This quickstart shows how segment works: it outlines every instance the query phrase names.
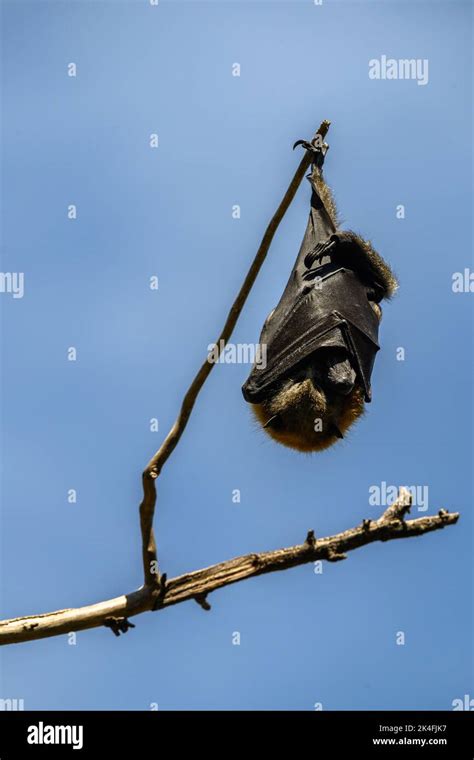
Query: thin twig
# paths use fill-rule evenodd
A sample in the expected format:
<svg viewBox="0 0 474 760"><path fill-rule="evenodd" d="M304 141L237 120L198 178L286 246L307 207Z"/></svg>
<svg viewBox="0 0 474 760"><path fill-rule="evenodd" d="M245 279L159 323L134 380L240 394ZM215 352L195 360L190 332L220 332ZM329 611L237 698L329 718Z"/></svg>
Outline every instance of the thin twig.
<svg viewBox="0 0 474 760"><path fill-rule="evenodd" d="M153 528L153 521L156 502L156 493L155 480L159 475L165 463L181 438L190 416L197 397L203 385L215 365L206 358L192 382L183 400L178 417L159 449L148 463L142 475L143 497L140 507L140 520L142 539L142 551L145 585L159 586L159 577L156 544ZM230 337L267 254L275 233L293 199L300 184L311 163L312 156L310 151L306 151L283 198L265 232L255 257L229 313L221 333L216 341L215 359L219 356ZM331 123L326 120L321 124L312 141L324 139Z"/></svg>
<svg viewBox="0 0 474 760"><path fill-rule="evenodd" d="M129 618L153 609L161 609L190 600L198 601L206 610L210 606L206 600L207 595L220 588L252 577L290 568L319 560L336 561L344 559L347 552L374 542L413 537L444 528L457 522L459 514L440 510L437 515L423 517L408 521L404 520L408 502L406 492L401 491L397 502L388 508L378 520L364 520L356 527L328 537L316 539L313 531L309 531L305 541L299 545L267 552L249 554L167 580L166 594L157 600L153 587L147 586L126 595L85 607L17 618L0 622L0 645L29 641L88 629L104 625L111 628L116 635L130 628Z"/></svg>

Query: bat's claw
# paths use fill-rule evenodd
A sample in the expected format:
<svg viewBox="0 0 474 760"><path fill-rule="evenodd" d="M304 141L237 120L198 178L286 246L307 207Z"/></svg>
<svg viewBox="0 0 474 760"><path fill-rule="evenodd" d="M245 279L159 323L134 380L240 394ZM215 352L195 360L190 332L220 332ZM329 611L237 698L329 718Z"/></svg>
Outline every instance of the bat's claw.
<svg viewBox="0 0 474 760"><path fill-rule="evenodd" d="M316 141L310 142L303 140L297 140L293 146L293 150L299 146L303 147L312 154L312 163L317 165L319 168L323 165L325 156L330 146L326 143L322 143L320 146Z"/></svg>
<svg viewBox="0 0 474 760"><path fill-rule="evenodd" d="M301 145L307 150L311 151L315 151L317 149L312 144L305 140L299 139L301 140L296 141L293 146L293 150L297 147Z"/></svg>

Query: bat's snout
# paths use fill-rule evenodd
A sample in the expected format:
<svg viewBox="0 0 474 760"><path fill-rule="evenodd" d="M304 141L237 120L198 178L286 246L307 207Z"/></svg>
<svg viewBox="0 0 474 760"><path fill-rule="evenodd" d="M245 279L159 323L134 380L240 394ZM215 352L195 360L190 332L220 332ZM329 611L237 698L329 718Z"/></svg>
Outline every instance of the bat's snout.
<svg viewBox="0 0 474 760"><path fill-rule="evenodd" d="M315 383L323 388L330 394L334 394L342 396L346 396L353 391L357 378L356 373L350 362L348 356L337 352L318 352L327 354L326 355L315 359L313 372Z"/></svg>

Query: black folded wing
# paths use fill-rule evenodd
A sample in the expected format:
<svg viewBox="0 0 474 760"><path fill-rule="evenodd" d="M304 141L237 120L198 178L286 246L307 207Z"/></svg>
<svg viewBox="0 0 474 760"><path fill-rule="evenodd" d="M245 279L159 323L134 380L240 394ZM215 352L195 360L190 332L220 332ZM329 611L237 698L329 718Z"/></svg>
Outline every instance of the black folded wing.
<svg viewBox="0 0 474 760"><path fill-rule="evenodd" d="M380 300L383 287L365 271L362 276L357 265L365 256L358 238L352 233L337 230L318 193L315 169L309 179L312 186L311 207L305 235L287 285L277 306L265 323L260 338L260 344L266 347L266 364L255 365L242 389L244 397L248 402L259 403L265 399L275 385L291 373L294 368L322 349L339 348L346 350L363 389L366 401L371 399L370 380L376 353L379 349L378 340L379 320L369 300Z"/></svg>

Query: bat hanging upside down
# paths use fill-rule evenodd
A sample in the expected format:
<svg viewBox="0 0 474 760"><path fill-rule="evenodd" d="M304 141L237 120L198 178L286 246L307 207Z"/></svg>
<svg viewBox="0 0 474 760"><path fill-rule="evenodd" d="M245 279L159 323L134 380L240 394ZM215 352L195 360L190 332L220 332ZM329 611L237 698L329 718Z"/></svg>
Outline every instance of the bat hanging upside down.
<svg viewBox="0 0 474 760"><path fill-rule="evenodd" d="M391 297L397 287L397 280L387 264L368 242L351 231L341 231L337 226L337 214L332 195L322 176L322 167L328 147L325 143L320 147L304 142L304 147L312 152L312 171L308 178L312 187L311 208L305 235L294 267L280 301L265 321L260 338L260 345L266 347L266 363L256 363L242 389L245 400L250 403L259 422L271 437L286 446L306 452L323 450L336 442L363 413L365 403L371 400L370 380L378 344L378 329L382 314L380 302Z"/></svg>

